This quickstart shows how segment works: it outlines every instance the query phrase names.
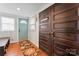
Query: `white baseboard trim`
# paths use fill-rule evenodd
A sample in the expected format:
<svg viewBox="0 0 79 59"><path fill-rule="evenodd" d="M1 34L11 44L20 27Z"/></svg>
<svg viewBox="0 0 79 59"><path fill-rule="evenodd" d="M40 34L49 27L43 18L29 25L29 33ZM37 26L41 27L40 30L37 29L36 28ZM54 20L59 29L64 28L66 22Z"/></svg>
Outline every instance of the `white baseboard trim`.
<svg viewBox="0 0 79 59"><path fill-rule="evenodd" d="M36 42L29 40L31 42L37 47L39 48L39 41ZM38 42L38 43L37 44L37 42Z"/></svg>

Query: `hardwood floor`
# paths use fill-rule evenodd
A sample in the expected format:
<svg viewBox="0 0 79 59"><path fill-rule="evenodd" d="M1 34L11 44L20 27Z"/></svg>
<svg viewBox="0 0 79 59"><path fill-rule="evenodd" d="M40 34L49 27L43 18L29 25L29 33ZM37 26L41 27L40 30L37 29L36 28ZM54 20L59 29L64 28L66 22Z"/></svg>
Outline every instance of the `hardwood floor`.
<svg viewBox="0 0 79 59"><path fill-rule="evenodd" d="M23 55L21 51L19 43L14 43L10 44L5 55L8 56L23 56Z"/></svg>
<svg viewBox="0 0 79 59"><path fill-rule="evenodd" d="M19 43L14 43L10 44L5 55L6 56L23 56L23 52L22 54ZM40 56L48 56L47 53L46 53L42 50L40 48Z"/></svg>

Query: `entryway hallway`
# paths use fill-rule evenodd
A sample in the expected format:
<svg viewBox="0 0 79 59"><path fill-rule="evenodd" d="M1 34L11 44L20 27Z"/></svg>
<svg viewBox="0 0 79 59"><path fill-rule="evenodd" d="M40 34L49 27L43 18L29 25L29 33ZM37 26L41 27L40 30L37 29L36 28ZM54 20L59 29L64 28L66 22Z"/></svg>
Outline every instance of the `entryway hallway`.
<svg viewBox="0 0 79 59"><path fill-rule="evenodd" d="M10 44L5 55L6 56L24 56L24 55L21 50L20 44L21 43L18 42ZM47 52L46 54L43 50L39 49L39 52L40 54L36 56L47 56ZM33 44L32 42L31 44ZM24 41L25 43L25 40ZM31 52L30 51L30 53L31 53Z"/></svg>

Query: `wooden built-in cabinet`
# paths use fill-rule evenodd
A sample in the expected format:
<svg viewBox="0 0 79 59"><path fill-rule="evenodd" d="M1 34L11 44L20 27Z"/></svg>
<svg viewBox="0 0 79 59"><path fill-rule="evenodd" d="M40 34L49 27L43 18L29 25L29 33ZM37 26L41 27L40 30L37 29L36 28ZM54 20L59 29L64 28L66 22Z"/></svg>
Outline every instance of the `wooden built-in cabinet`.
<svg viewBox="0 0 79 59"><path fill-rule="evenodd" d="M55 55L60 56L67 56L72 55L76 56L74 55L79 55L79 13L78 15L79 11L79 4L77 3L57 3L49 7L41 12L40 11L39 17L40 21L38 22L40 22L39 27L39 45L40 49L42 49L48 53L48 55L52 55L55 56Z"/></svg>
<svg viewBox="0 0 79 59"><path fill-rule="evenodd" d="M40 18L39 22L41 23L39 24L39 28L41 28L39 29L40 32L39 32L39 39L41 39L39 40L39 47L44 50L50 55L51 55L51 43L53 43L51 42L51 38L50 38L49 33L51 32L51 29L50 29L51 27L50 27L50 8L48 8L39 14L39 18ZM51 43L50 43L51 42Z"/></svg>

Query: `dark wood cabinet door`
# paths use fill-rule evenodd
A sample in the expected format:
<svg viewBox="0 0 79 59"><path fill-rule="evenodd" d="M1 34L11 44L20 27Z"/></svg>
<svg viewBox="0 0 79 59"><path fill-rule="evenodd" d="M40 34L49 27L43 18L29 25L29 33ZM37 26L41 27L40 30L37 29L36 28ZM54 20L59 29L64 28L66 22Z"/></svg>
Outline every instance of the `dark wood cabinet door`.
<svg viewBox="0 0 79 59"><path fill-rule="evenodd" d="M55 55L60 56L79 55L79 3L57 3L53 5L41 12L40 11L39 18L39 47L45 51L50 55L54 55L55 57Z"/></svg>
<svg viewBox="0 0 79 59"><path fill-rule="evenodd" d="M77 51L78 53L78 49L77 46L78 48L77 40L78 42L77 35L77 27L78 23L77 23L79 18L78 17L78 6L79 4L76 4L72 3L74 4L66 3L68 4L64 3L59 3L61 4L54 4L53 7L54 5L53 10L54 14L53 15L53 23L52 21L53 26L52 33L53 31L53 35L54 45L53 43L52 47L54 51L53 55L63 56L64 54L64 56L67 55L78 55Z"/></svg>
<svg viewBox="0 0 79 59"><path fill-rule="evenodd" d="M47 10L42 11L39 15L39 20L40 18L39 23L40 21L39 26L39 45L40 49L42 49L48 53L48 55L51 55L51 43L50 34L51 30L50 23L50 8L45 9Z"/></svg>

